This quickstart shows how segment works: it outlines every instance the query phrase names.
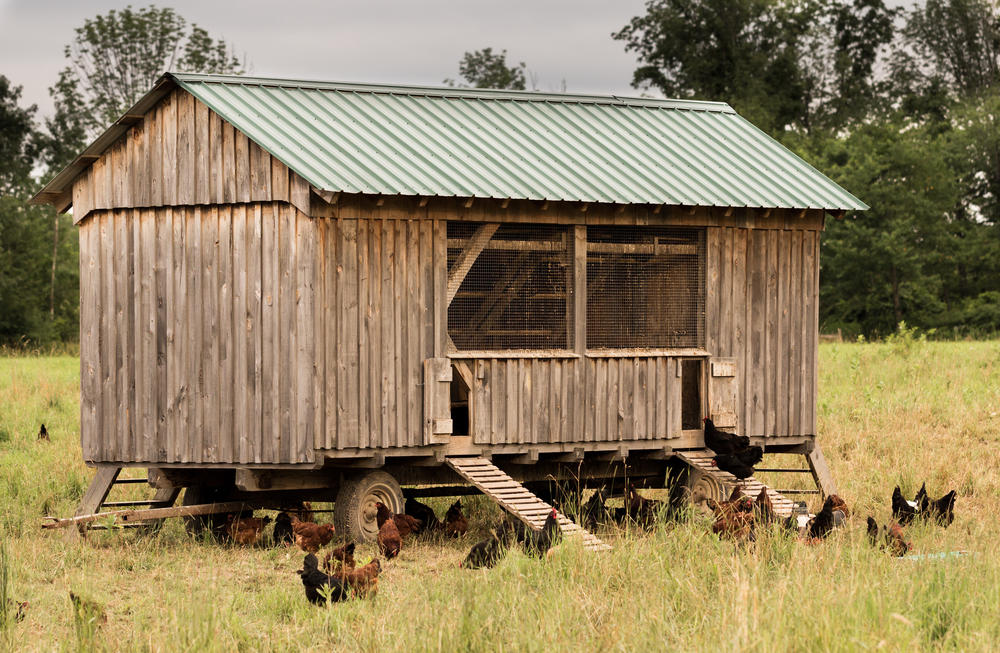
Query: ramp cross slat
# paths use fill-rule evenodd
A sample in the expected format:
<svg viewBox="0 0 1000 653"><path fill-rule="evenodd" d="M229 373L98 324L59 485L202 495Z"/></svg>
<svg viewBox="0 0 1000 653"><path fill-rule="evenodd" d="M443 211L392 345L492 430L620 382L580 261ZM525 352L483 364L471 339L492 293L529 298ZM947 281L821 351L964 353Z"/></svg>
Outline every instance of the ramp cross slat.
<svg viewBox="0 0 1000 653"><path fill-rule="evenodd" d="M463 478L495 501L508 512L535 530L540 529L552 508L489 461L482 458L449 458L445 459L446 463ZM564 537L580 537L586 550L610 550L610 546L558 512L559 523Z"/></svg>
<svg viewBox="0 0 1000 653"><path fill-rule="evenodd" d="M777 491L769 487L752 477L741 481L731 474L717 468L712 462L714 454L706 449L697 450L675 451L676 455L690 465L708 475L725 487L732 486L740 486L744 492L753 498L765 487L775 512L784 519L791 515L795 504Z"/></svg>

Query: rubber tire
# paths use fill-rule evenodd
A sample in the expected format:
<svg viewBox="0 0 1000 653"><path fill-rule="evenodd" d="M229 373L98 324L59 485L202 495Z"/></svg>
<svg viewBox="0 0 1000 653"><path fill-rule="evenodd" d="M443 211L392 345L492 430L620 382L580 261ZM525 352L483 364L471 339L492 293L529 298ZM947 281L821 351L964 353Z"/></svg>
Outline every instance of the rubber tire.
<svg viewBox="0 0 1000 653"><path fill-rule="evenodd" d="M382 501L393 514L402 513L404 508L404 497L399 484L393 476L381 470L346 477L339 488L334 507L334 526L337 533L349 541L358 542L375 542L378 531L375 515L375 502Z"/></svg>
<svg viewBox="0 0 1000 653"><path fill-rule="evenodd" d="M185 530L191 535L197 537L202 535L207 529L218 542L224 539L228 513L217 513L215 514L188 516L184 517ZM181 504L184 506L223 502L230 496L232 488L201 486L192 486L185 489Z"/></svg>

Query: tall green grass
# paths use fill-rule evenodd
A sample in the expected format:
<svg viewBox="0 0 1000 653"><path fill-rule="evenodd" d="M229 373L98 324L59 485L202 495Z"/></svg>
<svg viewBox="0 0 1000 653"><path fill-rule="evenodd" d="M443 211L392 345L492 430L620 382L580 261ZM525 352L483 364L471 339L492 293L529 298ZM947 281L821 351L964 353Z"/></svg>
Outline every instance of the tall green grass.
<svg viewBox="0 0 1000 653"><path fill-rule="evenodd" d="M37 528L43 514L71 514L91 475L80 461L78 422L78 362L69 356L0 358L0 428L10 435L0 448L0 533L6 533L11 599L31 601L25 621L10 624L0 643L19 650L72 650L80 640L114 650L164 651L303 650L423 651L594 650L831 651L996 650L1000 642L1000 540L996 527L1000 468L995 464L1000 435L1000 343L926 342L914 337L909 343L823 345L820 350L820 398L817 415L820 441L842 494L854 511L848 526L814 547L768 532L753 547L740 547L711 535L707 518L696 513L688 521L660 523L651 533L611 530L599 533L616 547L609 553L592 555L568 542L543 563L514 550L493 570L470 571L457 568L468 548L500 514L481 496L463 500L475 531L463 540L432 539L407 545L398 559L384 565L377 598L318 609L306 602L296 573L303 556L294 550L232 548L188 538L178 520L169 520L159 535L142 538L131 532L101 532L80 540ZM888 521L890 491L897 482L911 496L924 480L934 496L958 488L956 521L949 529L917 524L907 534L920 554L964 550L968 556L921 560L896 560L869 547L864 532L866 514ZM108 622L79 638L69 588L101 605ZM50 443L34 439L43 420L53 436ZM358 562L367 562L376 549L360 545ZM449 500L433 503L442 512Z"/></svg>

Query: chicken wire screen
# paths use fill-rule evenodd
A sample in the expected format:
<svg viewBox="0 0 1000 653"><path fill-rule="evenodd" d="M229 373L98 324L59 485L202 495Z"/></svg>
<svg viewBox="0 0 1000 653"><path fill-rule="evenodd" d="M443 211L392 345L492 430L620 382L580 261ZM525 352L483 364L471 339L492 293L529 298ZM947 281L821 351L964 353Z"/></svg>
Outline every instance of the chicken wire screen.
<svg viewBox="0 0 1000 653"><path fill-rule="evenodd" d="M565 226L502 224L486 244L467 273L448 308L448 331L457 348L463 350L550 349L567 347L568 230ZM450 276L462 254L474 241L474 237L481 225L470 223L448 222L448 265Z"/></svg>
<svg viewBox="0 0 1000 653"><path fill-rule="evenodd" d="M642 227L587 227L587 348L663 348L704 346L704 250L704 231L697 229Z"/></svg>

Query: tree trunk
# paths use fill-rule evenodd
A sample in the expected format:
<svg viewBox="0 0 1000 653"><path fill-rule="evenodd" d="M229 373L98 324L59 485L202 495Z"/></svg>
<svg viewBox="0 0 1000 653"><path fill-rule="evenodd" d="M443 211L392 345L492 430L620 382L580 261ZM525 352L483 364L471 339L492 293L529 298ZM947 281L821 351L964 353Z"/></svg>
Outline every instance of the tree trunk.
<svg viewBox="0 0 1000 653"><path fill-rule="evenodd" d="M896 326L903 320L901 309L899 291L899 284L896 267L893 265L890 269L890 273L892 288L892 295L895 319Z"/></svg>
<svg viewBox="0 0 1000 653"><path fill-rule="evenodd" d="M51 275L50 300L50 320L54 320L54 306L55 292L58 246L58 230L59 214L57 213L54 219L54 238L52 264Z"/></svg>

